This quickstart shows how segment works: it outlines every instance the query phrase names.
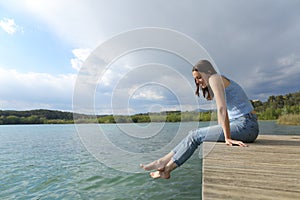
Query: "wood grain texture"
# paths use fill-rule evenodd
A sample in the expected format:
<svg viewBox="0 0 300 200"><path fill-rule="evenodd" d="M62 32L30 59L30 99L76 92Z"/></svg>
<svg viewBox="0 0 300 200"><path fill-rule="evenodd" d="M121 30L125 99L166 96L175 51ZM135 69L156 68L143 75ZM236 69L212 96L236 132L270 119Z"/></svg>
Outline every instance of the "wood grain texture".
<svg viewBox="0 0 300 200"><path fill-rule="evenodd" d="M223 143L204 142L203 147L203 166L202 199L207 200L216 200L221 199L236 200L268 199L277 200L300 200L300 136L286 136L260 135L255 143L249 144L249 147L243 148L235 146L231 147L227 146Z"/></svg>

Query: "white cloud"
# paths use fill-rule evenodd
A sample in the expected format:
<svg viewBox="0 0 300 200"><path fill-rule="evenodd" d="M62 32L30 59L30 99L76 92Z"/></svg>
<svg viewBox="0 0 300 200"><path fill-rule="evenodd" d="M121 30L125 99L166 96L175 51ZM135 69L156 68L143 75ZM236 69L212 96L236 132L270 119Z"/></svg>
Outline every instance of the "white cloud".
<svg viewBox="0 0 300 200"><path fill-rule="evenodd" d="M101 112L105 110L108 113L119 113L123 110L129 111L132 113L145 112L149 112L149 109L154 105L160 105L162 110L194 110L198 108L197 102L204 99L197 99L194 93L195 88L194 85L190 86L190 82L194 83L189 69L187 77L179 72L187 68L180 65L170 67L163 65L150 64L145 66L145 65L133 67L121 67L124 65L112 65L109 70L111 75L109 77L105 72L103 79L107 78L109 85L104 85L105 82L101 81L97 91L95 103L97 110Z"/></svg>
<svg viewBox="0 0 300 200"><path fill-rule="evenodd" d="M74 2L70 0L63 0L41 1L31 0L15 1L11 0L13 1L0 2L3 6L9 9L14 10L14 12L25 13L28 17L28 14L39 21L48 26L53 32L64 40L76 46L87 46L94 48L102 41L105 36L101 27L101 22L111 23L108 16L102 16L107 12L112 13L108 10L104 9L100 9L105 3L98 1L89 0L85 1L79 1L74 4ZM97 13L102 13L100 17Z"/></svg>
<svg viewBox="0 0 300 200"><path fill-rule="evenodd" d="M0 23L0 27L7 33L11 35L15 34L18 28L18 27L15 22L14 19L5 18L1 20Z"/></svg>
<svg viewBox="0 0 300 200"><path fill-rule="evenodd" d="M72 97L74 85L76 78L76 74L52 75L44 73L22 73L15 70L9 69L0 68L0 97L1 107L14 109L25 108L41 108L40 105L42 108L63 109L71 109Z"/></svg>
<svg viewBox="0 0 300 200"><path fill-rule="evenodd" d="M75 57L76 58L72 58L70 62L71 62L71 64L72 68L73 68L78 71L81 69L82 65L87 58L90 54L92 51L93 50L86 48L82 49L78 48L80 49L76 49L72 50L72 52Z"/></svg>
<svg viewBox="0 0 300 200"><path fill-rule="evenodd" d="M136 94L133 94L132 99L139 100L162 100L166 98L162 95L158 93L160 91L155 91L150 89L149 87L147 90L138 91Z"/></svg>
<svg viewBox="0 0 300 200"><path fill-rule="evenodd" d="M25 101L21 99L17 100L1 100L0 98L0 105L1 109L10 110L31 110L43 108L44 109L58 109L60 108L53 108L53 104L41 103L35 102L31 102ZM66 107L60 109L69 111L71 109L66 109Z"/></svg>
<svg viewBox="0 0 300 200"><path fill-rule="evenodd" d="M101 85L106 86L112 86L110 85L114 82L112 81L116 81L121 75L113 72L111 69L107 69L104 74L100 81Z"/></svg>
<svg viewBox="0 0 300 200"><path fill-rule="evenodd" d="M76 57L77 58L82 61L86 60L89 55L90 54L92 50L90 49L84 48L86 49L74 49L72 52Z"/></svg>
<svg viewBox="0 0 300 200"><path fill-rule="evenodd" d="M251 71L247 75L250 79L242 81L251 94L253 94L252 99L259 99L265 102L269 96L273 95L277 95L290 93L299 91L299 83L298 85L300 74L300 56L295 54L291 54L291 55L283 57L274 61L277 64L267 68L263 66L259 65L257 66L253 66Z"/></svg>
<svg viewBox="0 0 300 200"><path fill-rule="evenodd" d="M280 66L287 66L295 64L295 63L299 57L294 53L292 54L278 59L277 62Z"/></svg>

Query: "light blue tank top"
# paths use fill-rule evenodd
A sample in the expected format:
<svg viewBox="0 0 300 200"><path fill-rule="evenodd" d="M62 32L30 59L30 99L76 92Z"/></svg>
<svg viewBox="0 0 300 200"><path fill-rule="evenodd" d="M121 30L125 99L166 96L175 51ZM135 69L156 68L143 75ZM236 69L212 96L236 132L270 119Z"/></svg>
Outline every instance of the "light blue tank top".
<svg viewBox="0 0 300 200"><path fill-rule="evenodd" d="M234 119L242 116L249 113L254 109L251 103L246 94L239 84L229 79L230 83L225 89L226 99L227 108L229 119Z"/></svg>

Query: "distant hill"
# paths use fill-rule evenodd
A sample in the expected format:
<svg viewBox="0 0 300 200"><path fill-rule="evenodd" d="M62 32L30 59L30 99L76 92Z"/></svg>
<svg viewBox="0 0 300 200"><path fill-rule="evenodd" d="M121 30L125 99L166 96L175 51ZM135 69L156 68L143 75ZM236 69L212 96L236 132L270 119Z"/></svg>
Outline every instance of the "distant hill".
<svg viewBox="0 0 300 200"><path fill-rule="evenodd" d="M36 110L20 111L10 110L6 110L4 111L0 110L0 116L8 116L25 117L36 116L45 118L46 119L61 119L72 120L73 118L73 113L71 112L66 112L54 110L40 109Z"/></svg>
<svg viewBox="0 0 300 200"><path fill-rule="evenodd" d="M0 110L0 124L39 124L58 123L73 123L73 113L71 112L67 112L55 110L39 109L37 110L20 111L10 110ZM79 114L79 116L81 116L84 118L88 118L88 115Z"/></svg>

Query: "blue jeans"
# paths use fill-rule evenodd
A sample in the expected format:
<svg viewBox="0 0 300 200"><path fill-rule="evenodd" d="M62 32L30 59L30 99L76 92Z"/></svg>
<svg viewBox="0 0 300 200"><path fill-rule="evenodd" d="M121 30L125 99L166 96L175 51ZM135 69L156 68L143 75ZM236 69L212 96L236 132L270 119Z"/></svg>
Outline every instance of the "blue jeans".
<svg viewBox="0 0 300 200"><path fill-rule="evenodd" d="M187 159L189 159L194 152L201 143L205 141L212 141L225 142L224 134L221 125L212 126L191 130L186 138L181 141L172 151L174 153L173 160L178 166L182 165ZM258 135L259 131L257 117L255 114L250 113L235 119L230 120L230 127L231 139L238 140L248 143L254 142Z"/></svg>

